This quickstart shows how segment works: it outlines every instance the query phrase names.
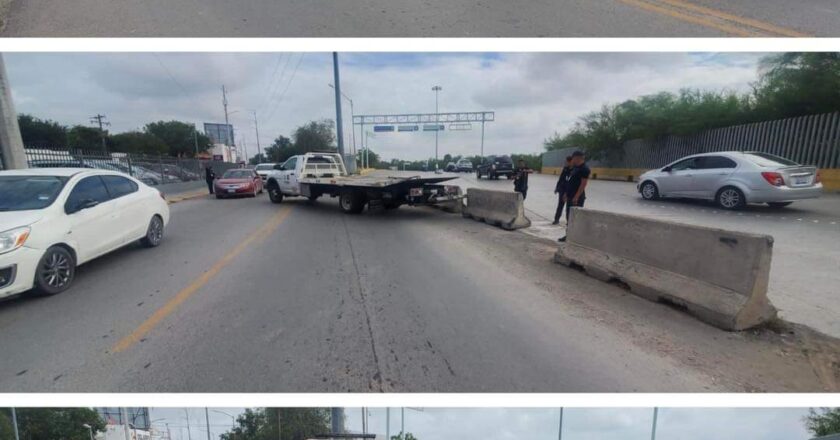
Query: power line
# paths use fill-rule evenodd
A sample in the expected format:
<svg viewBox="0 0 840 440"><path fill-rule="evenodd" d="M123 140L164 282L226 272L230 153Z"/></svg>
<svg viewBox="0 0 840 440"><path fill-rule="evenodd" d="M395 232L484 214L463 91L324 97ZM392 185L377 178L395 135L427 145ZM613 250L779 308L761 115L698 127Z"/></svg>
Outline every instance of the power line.
<svg viewBox="0 0 840 440"><path fill-rule="evenodd" d="M267 120L271 120L276 111L279 107L279 103L280 103L294 80L299 67L305 55L304 53L301 53L297 63L293 72L285 88L281 94L276 101L275 106L273 110Z"/></svg>
<svg viewBox="0 0 840 440"><path fill-rule="evenodd" d="M262 101L261 102L257 109L261 111L264 110L265 105L269 102L270 97L274 89L276 75L283 58L286 54L284 53L279 54L272 73L269 77L268 87Z"/></svg>
<svg viewBox="0 0 840 440"><path fill-rule="evenodd" d="M270 84L270 92L266 94L266 97L263 108L259 109L264 110L273 106L278 93L285 79L288 68L292 58L292 54L289 54L286 58L284 65L279 77Z"/></svg>

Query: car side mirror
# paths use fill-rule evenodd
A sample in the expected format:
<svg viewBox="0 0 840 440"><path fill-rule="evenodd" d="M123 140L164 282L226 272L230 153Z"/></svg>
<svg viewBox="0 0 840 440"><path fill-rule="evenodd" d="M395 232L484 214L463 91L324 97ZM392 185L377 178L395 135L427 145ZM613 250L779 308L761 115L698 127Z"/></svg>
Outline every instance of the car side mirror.
<svg viewBox="0 0 840 440"><path fill-rule="evenodd" d="M666 167L661 170L664 172L671 172L672 170L673 169L669 166Z"/></svg>

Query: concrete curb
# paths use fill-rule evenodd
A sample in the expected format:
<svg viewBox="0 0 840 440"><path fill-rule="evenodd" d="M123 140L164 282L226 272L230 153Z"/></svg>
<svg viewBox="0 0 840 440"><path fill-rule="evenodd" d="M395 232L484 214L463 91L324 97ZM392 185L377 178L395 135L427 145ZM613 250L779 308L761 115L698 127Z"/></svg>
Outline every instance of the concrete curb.
<svg viewBox="0 0 840 440"><path fill-rule="evenodd" d="M167 201L170 205L188 200L199 198L208 195L207 190L202 190L200 191L195 191L186 193L176 194L171 196L167 195L166 198Z"/></svg>

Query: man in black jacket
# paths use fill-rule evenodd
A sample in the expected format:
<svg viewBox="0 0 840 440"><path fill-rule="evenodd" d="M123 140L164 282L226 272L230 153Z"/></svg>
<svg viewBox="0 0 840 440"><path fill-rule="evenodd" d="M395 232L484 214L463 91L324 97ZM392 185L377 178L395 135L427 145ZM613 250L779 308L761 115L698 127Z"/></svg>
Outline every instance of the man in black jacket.
<svg viewBox="0 0 840 440"><path fill-rule="evenodd" d="M555 225L559 224L559 221L563 214L566 194L565 195L566 179L572 168L571 161L572 163L572 156L567 156L565 164L562 170L556 185L554 193L558 195L558 204L555 213L554 220L552 224ZM566 220L568 223L568 214Z"/></svg>
<svg viewBox="0 0 840 440"><path fill-rule="evenodd" d="M571 220L571 209L574 207L583 207L586 199L585 189L586 189L591 172L585 161L585 154L581 151L575 151L572 155L572 163L573 167L566 178L565 198L567 217L567 225ZM557 240L561 242L567 241L565 236Z"/></svg>
<svg viewBox="0 0 840 440"><path fill-rule="evenodd" d="M524 160L520 159L518 162L518 165L515 171L514 188L515 192L520 192L523 196L523 200L527 197L528 185L528 175L534 171L529 169L526 165Z"/></svg>
<svg viewBox="0 0 840 440"><path fill-rule="evenodd" d="M210 195L214 194L214 186L215 174L213 169L211 165L208 165L205 169L205 178L208 188Z"/></svg>

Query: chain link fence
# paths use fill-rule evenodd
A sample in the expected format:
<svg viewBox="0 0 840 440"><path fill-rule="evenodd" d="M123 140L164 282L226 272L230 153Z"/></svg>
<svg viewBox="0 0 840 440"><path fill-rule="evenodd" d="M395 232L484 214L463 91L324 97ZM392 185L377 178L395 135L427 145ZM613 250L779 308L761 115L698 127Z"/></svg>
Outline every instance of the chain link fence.
<svg viewBox="0 0 840 440"><path fill-rule="evenodd" d="M26 148L27 163L30 168L57 168L64 167L101 169L126 173L147 184L154 186L174 183L204 180L204 171L207 166L212 166L217 176L221 174L228 169L241 167L237 164L219 161L172 157L160 155L148 155L121 153L112 153L67 149L44 149Z"/></svg>

